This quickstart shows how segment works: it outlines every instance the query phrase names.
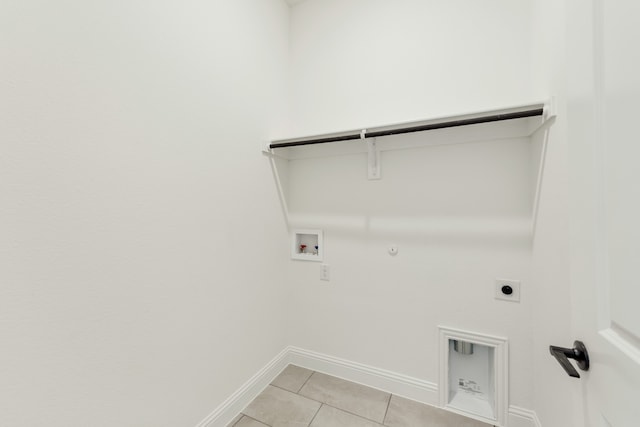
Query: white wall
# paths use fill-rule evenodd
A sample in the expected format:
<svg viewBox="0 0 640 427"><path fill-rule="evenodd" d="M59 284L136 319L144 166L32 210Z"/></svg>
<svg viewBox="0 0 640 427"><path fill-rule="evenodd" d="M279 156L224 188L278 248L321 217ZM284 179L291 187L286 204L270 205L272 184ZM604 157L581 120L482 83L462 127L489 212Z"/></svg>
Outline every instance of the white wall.
<svg viewBox="0 0 640 427"><path fill-rule="evenodd" d="M292 8L291 38L292 90L292 130L294 134L309 134L418 119L518 103L530 96L530 1L487 0L479 2L464 0L443 1L429 0L324 0L318 1L310 0Z"/></svg>
<svg viewBox="0 0 640 427"><path fill-rule="evenodd" d="M437 328L439 324L506 336L511 340L511 404L531 408L531 357L530 236L526 227L532 206L532 147L527 140L486 140L480 143L429 146L423 149L382 152L382 181L366 181L366 155L360 154L291 161L287 187L293 223L325 227L325 261L331 265L331 283L319 282L319 265L292 260L290 272L291 312L291 344L435 382L438 376ZM294 133L316 133L422 118L531 101L533 93L530 83L530 2L341 1L326 0L301 3L292 9L292 112ZM494 301L494 279L500 277L523 280L523 301L520 305ZM400 247L397 257L388 256L387 247L393 243ZM525 228L509 228L514 223L525 224ZM499 225L487 232L488 223Z"/></svg>
<svg viewBox="0 0 640 427"><path fill-rule="evenodd" d="M430 146L425 148L382 152L383 180L366 181L365 155L358 155L292 160L289 166L289 203L293 222L306 227L315 226L325 229L325 262L331 266L331 283L320 282L318 263L291 261L291 344L435 382L438 377L437 324L508 337L511 341L512 403L526 406L529 402L530 373L529 368L531 301L528 296L530 251L531 169L531 146L526 138L474 143ZM493 296L495 278L509 278L524 281L523 302L519 304L496 301ZM386 250L392 243L399 246L399 254L391 257Z"/></svg>
<svg viewBox="0 0 640 427"><path fill-rule="evenodd" d="M547 146L545 167L541 187L537 225L534 239L532 264L533 332L534 408L543 426L567 425L582 426L577 414L571 410L571 395L579 395L574 387L577 381L567 376L547 349L549 345L570 346L577 337L572 336L570 329L569 216L567 120L566 97L566 36L565 3L552 0L539 0L534 3L532 18L533 31L532 58L532 85L538 93L548 93L556 96L558 115L552 126L534 134L534 143L541 144L546 141Z"/></svg>
<svg viewBox="0 0 640 427"><path fill-rule="evenodd" d="M287 261L289 245L268 164L258 151L259 143L272 136L314 133L464 112L538 99L556 91L562 107L562 5L556 2L380 0L308 1L295 6L289 28L289 10L280 0L161 4L143 0L110 2L25 0L0 4L0 341L0 425L158 426L194 425L285 346L292 344L430 380L437 380L437 323L508 336L512 345L512 404L535 408L546 425L571 423L562 399L549 399L549 391L568 388L546 350L550 335L560 343L568 340L568 329L556 324L567 300L565 151L562 118L553 126L533 252L520 224L530 209L535 147L516 140L433 147L383 154L383 182L365 182L364 155L293 164L289 190L293 213L335 220L325 236L332 281L320 284L318 264ZM517 305L493 301L494 277L523 279L523 304ZM340 218L365 220L362 230L340 226ZM290 91L289 126L284 126L285 92ZM322 198L304 199L307 186L315 186ZM401 253L392 258L385 251L390 243L398 244ZM439 181L454 160L459 160L448 180ZM454 213L461 223L441 219ZM498 184L502 193L486 192ZM463 222L467 230L453 232Z"/></svg>
<svg viewBox="0 0 640 427"><path fill-rule="evenodd" d="M282 116L288 45L288 8L281 0L199 1L165 2L145 1L48 1L28 0L0 3L0 343L0 426L194 426L285 346L282 280L289 244L268 165L258 150L261 142L274 132Z"/></svg>

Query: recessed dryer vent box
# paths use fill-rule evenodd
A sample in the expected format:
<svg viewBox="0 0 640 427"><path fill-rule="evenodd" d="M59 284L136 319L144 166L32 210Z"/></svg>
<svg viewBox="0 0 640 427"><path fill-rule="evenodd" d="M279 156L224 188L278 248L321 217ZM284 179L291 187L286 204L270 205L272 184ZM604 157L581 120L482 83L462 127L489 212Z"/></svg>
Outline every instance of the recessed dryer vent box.
<svg viewBox="0 0 640 427"><path fill-rule="evenodd" d="M440 327L441 364L440 369L440 405L446 409L493 425L504 426L507 418L508 374L508 358L507 339L448 328Z"/></svg>
<svg viewBox="0 0 640 427"><path fill-rule="evenodd" d="M299 229L292 231L292 238L291 257L296 260L315 261L323 261L323 235L322 230L314 229Z"/></svg>

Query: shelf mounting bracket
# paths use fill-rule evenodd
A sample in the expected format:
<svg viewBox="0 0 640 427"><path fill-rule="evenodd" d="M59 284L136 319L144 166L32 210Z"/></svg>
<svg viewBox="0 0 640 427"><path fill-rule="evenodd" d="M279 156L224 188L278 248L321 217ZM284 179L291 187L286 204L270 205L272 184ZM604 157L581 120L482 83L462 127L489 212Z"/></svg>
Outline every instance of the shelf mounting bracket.
<svg viewBox="0 0 640 427"><path fill-rule="evenodd" d="M377 146L377 143L375 138L366 139L366 130L362 130L361 135L361 139L366 141L367 145L368 153L368 180L377 180L381 179L380 152Z"/></svg>

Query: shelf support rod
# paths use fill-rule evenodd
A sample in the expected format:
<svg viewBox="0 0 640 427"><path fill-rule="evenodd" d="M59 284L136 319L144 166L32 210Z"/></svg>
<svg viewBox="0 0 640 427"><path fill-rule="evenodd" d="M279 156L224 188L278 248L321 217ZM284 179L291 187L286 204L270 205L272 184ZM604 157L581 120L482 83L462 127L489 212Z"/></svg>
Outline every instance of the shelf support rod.
<svg viewBox="0 0 640 427"><path fill-rule="evenodd" d="M494 111L484 115L473 115L461 118L453 118L438 120L429 123L408 125L405 127L396 127L378 130L367 131L365 128L359 133L346 133L338 135L327 135L314 138L306 138L277 142L271 142L268 148L273 149L308 145L323 144L344 141L381 137L408 133L419 132L455 127L481 124L540 116L547 119L555 116L555 105L547 105L545 111L545 104L537 106L531 106L524 110L506 112L500 111Z"/></svg>

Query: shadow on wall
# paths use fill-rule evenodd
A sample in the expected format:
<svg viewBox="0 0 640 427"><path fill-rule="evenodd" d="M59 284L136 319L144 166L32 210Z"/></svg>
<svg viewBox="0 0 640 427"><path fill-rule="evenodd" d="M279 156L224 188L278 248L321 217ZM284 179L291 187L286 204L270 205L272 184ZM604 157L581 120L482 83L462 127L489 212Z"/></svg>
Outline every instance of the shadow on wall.
<svg viewBox="0 0 640 427"><path fill-rule="evenodd" d="M342 234L413 237L469 243L475 241L486 243L530 243L541 152L539 143L533 142L525 129L514 128L513 124L495 125L487 126L472 126L450 130L401 135L380 139L382 176L380 180L367 180L367 154L361 142L346 142L290 149L272 163L277 180L280 184L284 211L290 226L298 228L312 227L338 231Z"/></svg>

